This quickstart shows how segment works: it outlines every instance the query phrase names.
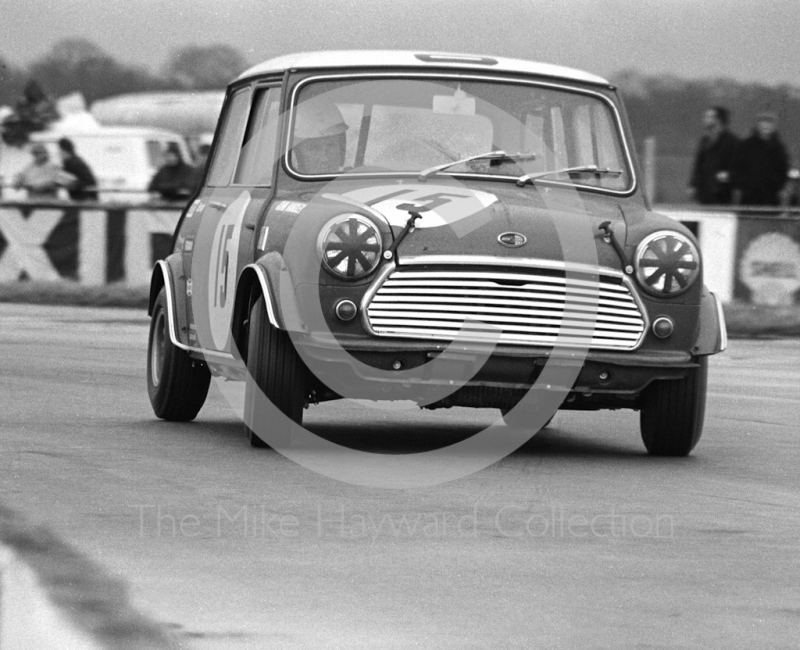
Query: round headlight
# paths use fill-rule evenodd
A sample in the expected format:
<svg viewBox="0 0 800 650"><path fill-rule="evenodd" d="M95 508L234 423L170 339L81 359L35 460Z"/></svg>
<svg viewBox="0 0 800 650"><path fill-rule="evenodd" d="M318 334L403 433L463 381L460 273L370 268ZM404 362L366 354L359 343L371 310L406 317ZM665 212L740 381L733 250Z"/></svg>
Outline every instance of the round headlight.
<svg viewBox="0 0 800 650"><path fill-rule="evenodd" d="M322 229L318 241L318 250L322 264L327 271L338 278L346 280L356 280L364 277L373 271L380 263L382 248L382 236L376 225L367 217L357 214L342 214L329 221Z"/></svg>
<svg viewBox="0 0 800 650"><path fill-rule="evenodd" d="M687 290L699 275L700 267L700 258L697 248L689 238L677 232L659 231L644 238L637 247L635 257L636 275L640 285L648 292L659 297L669 297L677 295Z"/></svg>

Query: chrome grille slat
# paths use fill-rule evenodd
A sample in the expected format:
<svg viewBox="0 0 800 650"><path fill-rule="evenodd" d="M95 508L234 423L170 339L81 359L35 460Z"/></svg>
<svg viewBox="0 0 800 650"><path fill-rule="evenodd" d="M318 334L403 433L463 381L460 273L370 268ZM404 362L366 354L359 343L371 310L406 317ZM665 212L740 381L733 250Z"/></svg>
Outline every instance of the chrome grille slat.
<svg viewBox="0 0 800 650"><path fill-rule="evenodd" d="M442 320L454 320L462 322L471 314L435 311L416 311L399 314L386 310L382 311L373 310L369 313L374 324L386 319L413 322L433 316ZM483 322L491 325L499 324L529 323L535 325L556 325L586 327L589 323L579 320L573 320L554 317L548 318L525 318L517 316L492 315L482 314L479 320L472 318L478 322ZM643 328L641 325L595 322L595 328L617 329L627 331L641 332Z"/></svg>
<svg viewBox="0 0 800 650"><path fill-rule="evenodd" d="M485 282L498 281L524 281L530 283L548 283L561 285L565 284L595 288L597 283L590 280L582 280L572 277L561 277L557 275L545 275L533 276L529 274L512 273L488 272L481 274ZM429 284L428 280L443 281L446 277L462 281L464 276L457 272L446 272L442 273L432 272L420 272L396 271L391 278L393 283L418 282L425 280L424 284ZM626 293L626 287L621 284L607 282L606 287L615 288L622 293Z"/></svg>
<svg viewBox="0 0 800 650"><path fill-rule="evenodd" d="M542 333L555 335L560 332L564 334L586 335L589 330L585 328L577 328L567 327L568 323L563 325L536 326L536 327L510 323L499 325L482 321L471 321L466 324L470 329L503 332ZM629 339L636 339L641 330L632 332L628 331L606 331L598 332L595 328L593 335L600 338ZM426 320L425 329L434 329L449 328L456 333L464 321L462 318L454 328L454 322L442 320ZM406 319L387 319L373 319L376 325L388 325L412 327L417 325L417 321Z"/></svg>
<svg viewBox="0 0 800 650"><path fill-rule="evenodd" d="M559 294L536 293L521 290L515 291L505 290L491 291L479 289L471 293L471 298L481 296L489 298L493 296L509 298L514 300L529 299L559 301L558 304L562 304L566 301L563 292ZM452 289L436 290L420 289L413 293L402 290L391 288L381 289L381 293L385 296L402 297L406 295L426 296L456 296L465 294L465 289ZM627 308L634 311L638 311L635 303L626 301L622 302L601 298L596 299L584 296L567 295L566 299L569 303L598 304L599 307L613 305L618 309Z"/></svg>
<svg viewBox="0 0 800 650"><path fill-rule="evenodd" d="M604 289L596 290L583 289L571 287L567 292L563 286L530 284L524 286L514 287L490 283L470 283L470 287L482 293L491 294L501 291L511 290L512 294L518 292L524 292L528 294L542 293L542 295L549 294L563 295L568 294L570 298L580 296L594 296L598 295L606 299L627 301L634 302L628 295L610 292ZM426 283L419 286L413 286L405 284L397 284L393 283L387 292L393 294L407 292L416 293L420 292L431 293L437 292L446 293L456 293L463 292L463 283L450 283L446 285L440 285L436 283Z"/></svg>
<svg viewBox="0 0 800 650"><path fill-rule="evenodd" d="M469 332L469 340L482 341L496 341L502 343L543 346L553 345L557 342L561 345L580 347L586 347L623 350L630 349L630 343L626 341L616 341L602 338L574 337L567 336L545 335L525 337L502 333L498 338L495 332ZM453 340L455 332L451 330L429 330L423 337L416 328L400 328L393 330L392 336L397 336L410 338L424 338L436 340Z"/></svg>
<svg viewBox="0 0 800 650"><path fill-rule="evenodd" d="M440 269L397 268L377 289L367 305L366 319L373 332L380 336L446 340L452 340L464 325L468 340L491 340L499 338L499 342L527 345L550 345L587 346L594 349L630 350L636 348L644 336L646 321L628 285L618 272L598 270L597 275L572 273L570 277L548 268L518 268L511 272L492 270L451 268Z"/></svg>
<svg viewBox="0 0 800 650"><path fill-rule="evenodd" d="M641 319L599 312L595 314L590 312L582 313L571 309L566 311L562 308L544 309L534 308L530 309L495 307L483 305L481 310L489 314L505 314L524 315L536 317L563 318L565 313L572 319L597 320L600 326L605 321L641 326ZM376 316L393 314L399 311L404 312L408 311L447 312L474 315L474 310L470 304L453 304L443 303L433 306L423 303L398 303L389 304L379 303L373 303L370 309L370 314Z"/></svg>
<svg viewBox="0 0 800 650"><path fill-rule="evenodd" d="M521 274L501 274L493 273L483 275L481 279L472 279L473 283L493 287L499 285L518 283L541 285L547 285L561 288L569 286L576 290L583 288L593 291L598 288L597 282L554 276L542 276L538 277ZM397 272L392 277L392 284L401 285L445 286L450 285L461 286L464 277L457 277L440 278L411 276ZM621 294L628 294L624 285L608 282L604 282L601 288Z"/></svg>
<svg viewBox="0 0 800 650"><path fill-rule="evenodd" d="M456 304L474 305L476 301L472 298L465 297L443 296L438 297L435 303L426 297L420 298L413 296L395 296L390 299L375 299L371 304L380 307L390 307L396 304L404 304L400 302L408 303L433 305L446 304ZM635 307L618 309L600 305L596 308L591 303L586 305L573 303L571 300L568 305L568 312L580 312L606 314L624 316L638 315L638 311ZM547 301L530 301L514 300L513 308L529 307L563 311L567 304L565 301L557 302L553 300ZM481 305L509 305L509 301L504 299L482 298Z"/></svg>

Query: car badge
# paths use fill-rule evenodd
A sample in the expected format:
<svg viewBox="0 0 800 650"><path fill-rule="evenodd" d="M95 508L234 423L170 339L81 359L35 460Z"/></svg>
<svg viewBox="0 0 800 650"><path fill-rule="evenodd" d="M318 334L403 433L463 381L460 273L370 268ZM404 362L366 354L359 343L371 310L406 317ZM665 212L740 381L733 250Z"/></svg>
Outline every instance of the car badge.
<svg viewBox="0 0 800 650"><path fill-rule="evenodd" d="M521 234L513 232L507 232L500 234L497 238L500 244L510 248L517 248L523 246L527 242L527 238Z"/></svg>

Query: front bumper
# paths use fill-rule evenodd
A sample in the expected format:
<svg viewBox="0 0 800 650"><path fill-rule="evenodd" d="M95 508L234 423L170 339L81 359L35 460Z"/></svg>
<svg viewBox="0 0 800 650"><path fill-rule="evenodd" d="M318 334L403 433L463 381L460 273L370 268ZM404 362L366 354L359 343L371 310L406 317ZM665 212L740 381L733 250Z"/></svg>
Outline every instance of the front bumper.
<svg viewBox="0 0 800 650"><path fill-rule="evenodd" d="M315 335L294 335L296 347L319 381L316 392L320 400L343 396L367 399L406 399L435 406L476 406L502 408L512 406L530 389L559 391L566 396L565 408L606 408L610 405L634 407L639 394L651 381L683 378L696 365L688 352L658 351L611 352L513 346L448 346L440 342L372 340L355 337L351 340ZM442 398L430 403L430 394L442 395L441 388L449 388Z"/></svg>

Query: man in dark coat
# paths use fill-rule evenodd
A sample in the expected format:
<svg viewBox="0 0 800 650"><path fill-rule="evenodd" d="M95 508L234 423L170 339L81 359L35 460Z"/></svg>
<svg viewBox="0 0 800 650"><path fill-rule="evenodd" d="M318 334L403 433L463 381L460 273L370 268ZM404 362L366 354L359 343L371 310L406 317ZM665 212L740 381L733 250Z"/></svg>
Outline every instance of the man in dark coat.
<svg viewBox="0 0 800 650"><path fill-rule="evenodd" d="M726 107L714 106L705 111L703 119L705 133L699 143L690 182L690 192L697 203L723 205L731 203L732 198L731 171L734 159L739 142L735 135L728 130L730 114Z"/></svg>
<svg viewBox="0 0 800 650"><path fill-rule="evenodd" d="M76 154L74 144L69 138L61 138L58 143L62 161L62 169L76 178L68 185L67 189L70 199L74 201L98 201L98 196L96 179L91 169L85 161Z"/></svg>
<svg viewBox="0 0 800 650"><path fill-rule="evenodd" d="M766 205L773 206L780 205L780 193L786 182L789 165L787 150L777 134L777 117L771 113L763 113L758 116L756 126L751 136L744 140L739 147L734 165L734 187L741 192L740 203L744 205Z"/></svg>
<svg viewBox="0 0 800 650"><path fill-rule="evenodd" d="M164 153L165 163L157 172L152 179L148 188L149 192L158 194L160 198L166 201L185 201L194 191L197 185L197 174L193 167L184 162L178 146L171 142Z"/></svg>

